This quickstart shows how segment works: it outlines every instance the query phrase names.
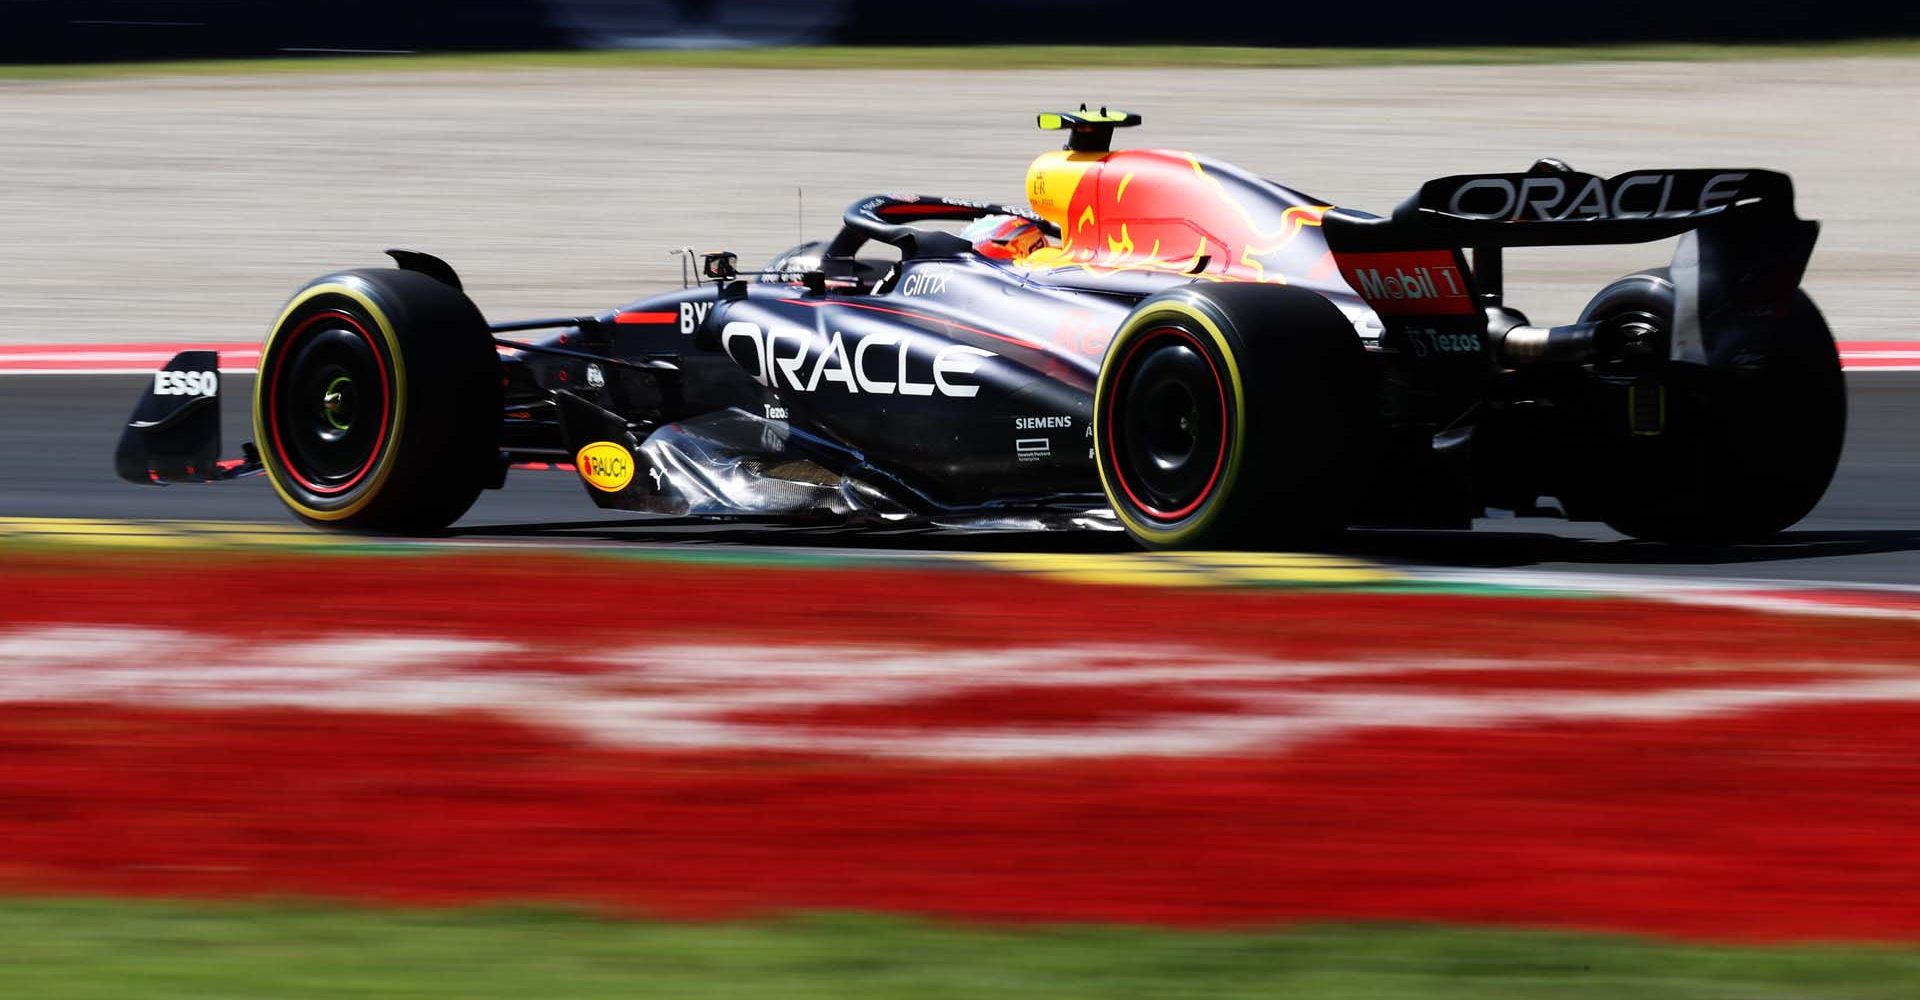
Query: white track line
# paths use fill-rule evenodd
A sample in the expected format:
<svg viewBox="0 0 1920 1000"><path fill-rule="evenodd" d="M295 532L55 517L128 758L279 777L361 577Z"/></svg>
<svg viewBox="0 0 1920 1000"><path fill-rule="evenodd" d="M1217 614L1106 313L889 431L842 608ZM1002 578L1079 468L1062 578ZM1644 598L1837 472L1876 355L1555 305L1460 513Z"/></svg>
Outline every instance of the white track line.
<svg viewBox="0 0 1920 1000"><path fill-rule="evenodd" d="M258 345L168 344L141 345L117 344L94 348L73 344L69 350L60 345L0 345L0 375L108 375L149 374L181 350L212 349L220 351L222 362L219 370L225 374L252 374L260 361ZM1846 372L1920 372L1920 349L1907 342L1847 342L1839 345L1843 368Z"/></svg>
<svg viewBox="0 0 1920 1000"><path fill-rule="evenodd" d="M1729 662L1654 658L1634 665L1569 656L1484 660L1438 657L1296 660L1200 646L1041 645L973 650L924 647L696 644L641 647L612 654L443 634L404 638L350 632L263 641L211 632L55 625L0 632L0 704L71 703L198 709L270 708L398 714L485 713L617 748L842 753L876 757L999 760L1284 753L1341 736L1393 730L1486 729L1557 723L1635 724L1828 705L1920 702L1920 667L1867 662ZM915 715L912 709L970 693L1071 693L1092 706L1145 685L1173 689L1212 706L1138 710L1095 719L1036 722L1010 717L997 726ZM1605 689L1542 688L1527 676L1543 669L1562 676L1587 671L1612 675ZM832 712L851 709L870 718L864 723L832 722ZM1637 678L1637 688L1619 689L1622 677Z"/></svg>

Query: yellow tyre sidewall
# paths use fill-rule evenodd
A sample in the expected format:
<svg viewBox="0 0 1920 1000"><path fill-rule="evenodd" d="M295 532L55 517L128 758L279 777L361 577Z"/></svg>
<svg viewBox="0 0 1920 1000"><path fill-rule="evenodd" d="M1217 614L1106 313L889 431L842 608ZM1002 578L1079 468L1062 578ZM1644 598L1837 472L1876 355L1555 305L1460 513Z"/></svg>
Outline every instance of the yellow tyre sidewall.
<svg viewBox="0 0 1920 1000"><path fill-rule="evenodd" d="M274 324L261 351L261 359L254 389L253 408L254 436L269 479L281 499L300 516L319 521L340 521L350 519L371 504L381 493L396 464L400 439L404 430L407 400L404 361L398 338L386 313L358 283L349 280L324 282L304 289L288 304ZM289 325L287 321L319 297L340 296L357 305L373 323L386 348L392 364L394 409L387 439L371 476L351 501L339 507L315 508L304 501L286 483L275 449L271 446L264 408L267 388L267 367L277 342Z"/></svg>
<svg viewBox="0 0 1920 1000"><path fill-rule="evenodd" d="M1231 386L1233 408L1227 458L1221 480L1197 512L1182 521L1171 524L1157 524L1130 514L1109 474L1105 430L1114 374L1104 363L1096 383L1092 414L1096 465L1104 494L1116 516L1138 538L1157 546L1178 546L1199 537L1221 516L1224 506L1221 500L1233 491L1246 449L1246 409L1244 385L1235 351L1217 321L1205 311L1178 298L1153 303L1128 318L1109 345L1106 358L1116 359L1133 339L1171 319L1180 319L1210 337L1225 365Z"/></svg>

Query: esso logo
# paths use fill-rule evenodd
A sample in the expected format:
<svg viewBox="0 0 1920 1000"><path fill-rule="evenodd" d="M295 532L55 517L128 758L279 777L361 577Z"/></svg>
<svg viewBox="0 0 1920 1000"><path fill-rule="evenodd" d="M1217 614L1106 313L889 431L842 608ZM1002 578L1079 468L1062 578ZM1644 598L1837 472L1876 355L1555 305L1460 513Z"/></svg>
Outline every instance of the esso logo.
<svg viewBox="0 0 1920 1000"><path fill-rule="evenodd" d="M178 371L163 370L155 372L153 394L164 396L191 396L212 397L217 395L218 385L218 374L213 371Z"/></svg>

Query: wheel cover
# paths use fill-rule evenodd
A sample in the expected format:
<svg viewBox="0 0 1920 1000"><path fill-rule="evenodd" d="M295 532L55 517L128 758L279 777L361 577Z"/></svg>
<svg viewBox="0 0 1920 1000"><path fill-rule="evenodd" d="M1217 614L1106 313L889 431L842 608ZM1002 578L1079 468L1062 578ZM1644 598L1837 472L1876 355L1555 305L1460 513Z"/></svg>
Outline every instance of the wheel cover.
<svg viewBox="0 0 1920 1000"><path fill-rule="evenodd" d="M1228 393L1218 367L1197 336L1183 328L1170 326L1154 328L1139 337L1122 357L1112 383L1115 405L1108 408L1103 431L1115 478L1123 494L1140 513L1160 522L1176 522L1193 514L1210 498L1219 482L1228 452Z"/></svg>
<svg viewBox="0 0 1920 1000"><path fill-rule="evenodd" d="M268 377L267 421L274 453L288 476L303 489L324 497L352 491L375 468L386 444L393 413L393 390L386 360L363 321L341 310L323 310L303 319L278 347Z"/></svg>

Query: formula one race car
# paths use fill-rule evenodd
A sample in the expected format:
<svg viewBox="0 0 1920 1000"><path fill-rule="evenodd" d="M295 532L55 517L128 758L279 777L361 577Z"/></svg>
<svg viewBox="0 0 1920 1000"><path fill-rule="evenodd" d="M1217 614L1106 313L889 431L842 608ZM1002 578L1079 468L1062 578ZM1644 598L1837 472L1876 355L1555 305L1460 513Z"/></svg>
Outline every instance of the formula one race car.
<svg viewBox="0 0 1920 1000"><path fill-rule="evenodd" d="M1818 226L1795 217L1789 178L1759 169L1640 170L1602 178L1545 158L1525 172L1433 179L1386 218L1333 206L1233 167L1183 152L1109 149L1114 132L1139 116L1084 108L1038 117L1068 141L1028 167L1029 208L927 196L874 196L852 204L833 238L792 248L758 272L740 273L731 253L687 255L697 277L675 291L588 316L488 324L446 263L418 251L388 250L398 268L341 271L307 284L274 322L262 351L245 459L219 462L216 357L189 351L163 369L137 407L116 455L119 474L138 483L206 482L262 472L299 517L325 527L418 534L442 530L522 463L570 467L599 507L698 516L1118 527L1147 547L1259 546L1307 541L1349 526L1465 528L1488 508L1601 520L1636 538L1717 544L1759 538L1794 524L1821 498L1835 467L1845 424L1845 390L1831 333L1799 284ZM1505 247L1643 242L1680 236L1672 263L1606 284L1571 325L1535 326L1501 298Z"/></svg>

